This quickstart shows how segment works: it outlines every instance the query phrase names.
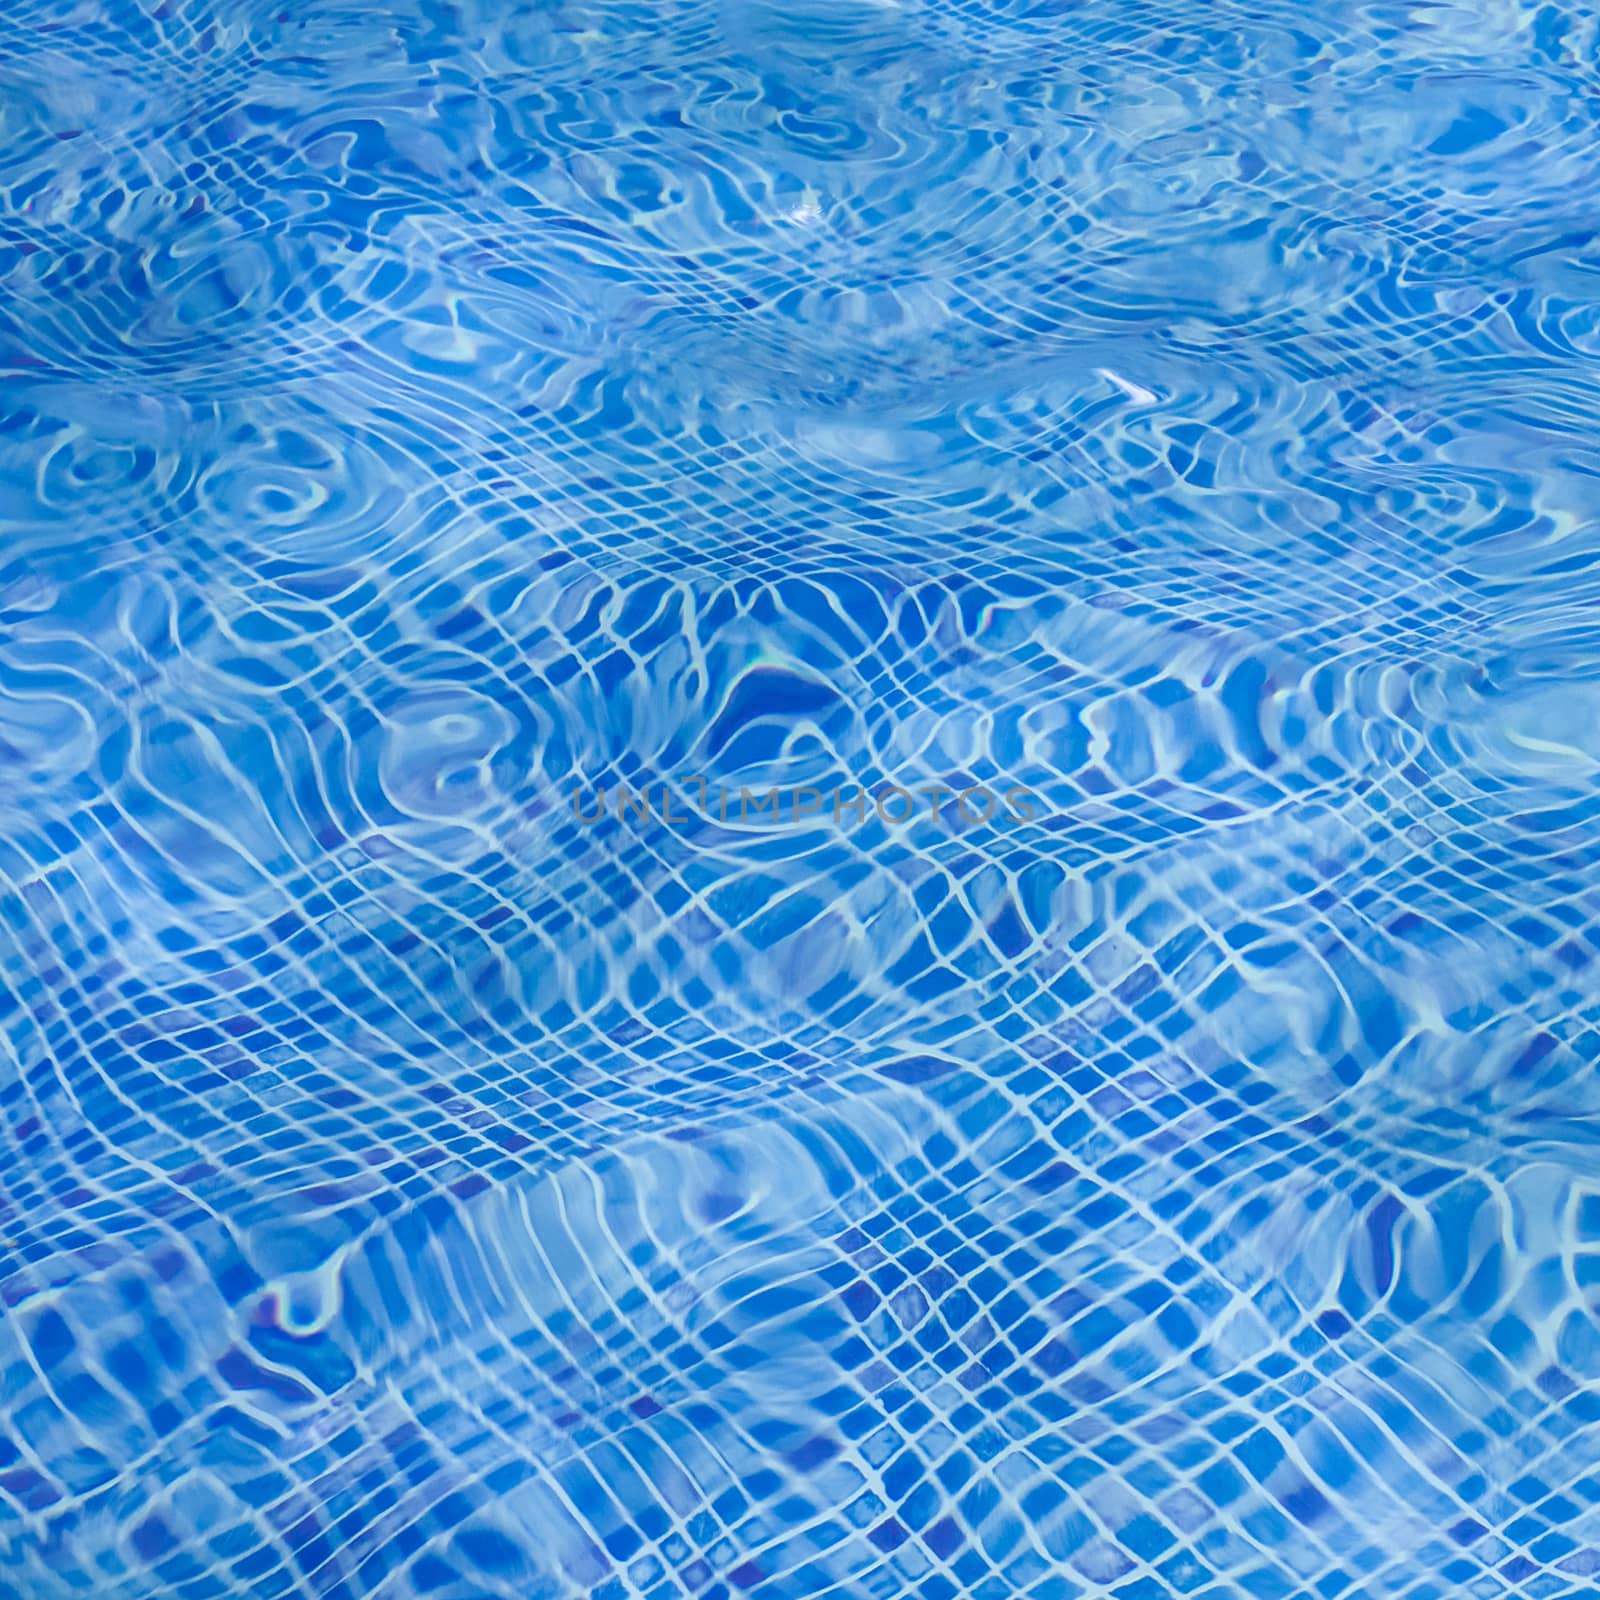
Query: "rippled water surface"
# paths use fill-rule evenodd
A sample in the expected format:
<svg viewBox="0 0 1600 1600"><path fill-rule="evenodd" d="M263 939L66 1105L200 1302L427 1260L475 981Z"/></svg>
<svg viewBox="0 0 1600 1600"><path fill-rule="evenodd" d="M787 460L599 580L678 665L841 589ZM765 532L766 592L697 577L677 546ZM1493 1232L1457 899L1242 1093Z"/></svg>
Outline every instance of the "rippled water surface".
<svg viewBox="0 0 1600 1600"><path fill-rule="evenodd" d="M0 1583L2 1600L809 1600L1391 1600L1590 1597L1600 1575L1600 77L1591 7L1217 0L552 0L10 0L0 12Z"/></svg>

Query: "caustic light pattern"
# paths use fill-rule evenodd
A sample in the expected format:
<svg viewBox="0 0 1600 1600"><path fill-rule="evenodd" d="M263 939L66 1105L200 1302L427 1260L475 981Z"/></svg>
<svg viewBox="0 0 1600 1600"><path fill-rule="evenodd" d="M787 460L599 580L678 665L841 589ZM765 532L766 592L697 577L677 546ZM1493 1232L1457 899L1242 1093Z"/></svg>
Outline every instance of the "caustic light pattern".
<svg viewBox="0 0 1600 1600"><path fill-rule="evenodd" d="M1600 233L1600 38L1586 6L1269 0L8 0L0 22L0 1588L2 1600L1075 1600L1577 1600L1600 1583ZM572 794L655 792L690 773L715 792L1028 789L1032 817L737 815L660 804L578 820Z"/></svg>

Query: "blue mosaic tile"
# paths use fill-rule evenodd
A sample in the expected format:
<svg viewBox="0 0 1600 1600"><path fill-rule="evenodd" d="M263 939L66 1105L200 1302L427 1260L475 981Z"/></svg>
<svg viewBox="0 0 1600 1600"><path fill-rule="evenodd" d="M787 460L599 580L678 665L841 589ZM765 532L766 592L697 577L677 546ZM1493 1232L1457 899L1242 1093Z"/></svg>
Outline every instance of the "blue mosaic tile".
<svg viewBox="0 0 1600 1600"><path fill-rule="evenodd" d="M1578 1600L1600 1582L1600 465L1591 435L1600 393L1600 34L1581 5L973 0L14 0L0 20L0 1600Z"/></svg>

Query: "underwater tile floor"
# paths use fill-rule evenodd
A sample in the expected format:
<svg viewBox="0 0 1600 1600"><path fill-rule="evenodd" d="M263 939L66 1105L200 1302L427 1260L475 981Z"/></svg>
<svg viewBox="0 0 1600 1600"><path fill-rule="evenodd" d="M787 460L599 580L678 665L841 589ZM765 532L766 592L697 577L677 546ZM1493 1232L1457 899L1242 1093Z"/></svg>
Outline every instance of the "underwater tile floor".
<svg viewBox="0 0 1600 1600"><path fill-rule="evenodd" d="M1600 1581L1600 43L1590 6L1136 0L6 0L0 31L0 1589L2 1600L901 1600L1399 1600L1593 1597Z"/></svg>

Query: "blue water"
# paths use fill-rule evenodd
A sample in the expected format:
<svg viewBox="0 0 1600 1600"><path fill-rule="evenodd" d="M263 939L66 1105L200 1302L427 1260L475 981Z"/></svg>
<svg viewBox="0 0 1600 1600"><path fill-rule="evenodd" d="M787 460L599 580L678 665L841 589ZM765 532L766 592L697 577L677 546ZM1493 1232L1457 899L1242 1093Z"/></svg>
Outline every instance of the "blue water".
<svg viewBox="0 0 1600 1600"><path fill-rule="evenodd" d="M557 0L8 0L0 29L0 1589L2 1600L901 1600L1359 1600L1593 1596L1600 1569L1600 27L1588 6L1121 0Z"/></svg>

